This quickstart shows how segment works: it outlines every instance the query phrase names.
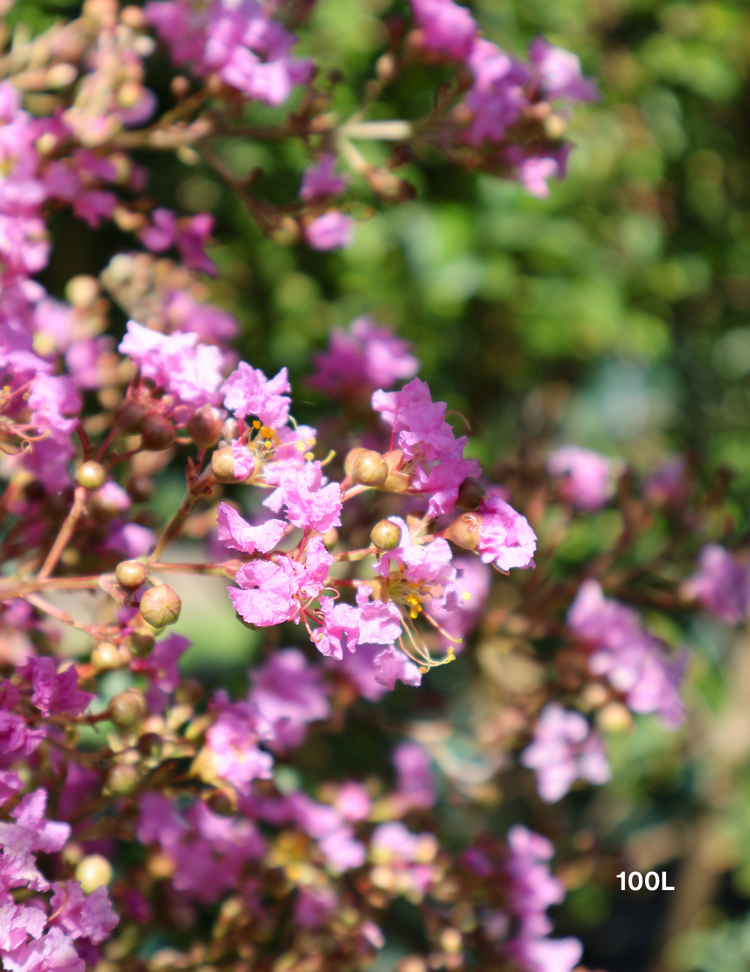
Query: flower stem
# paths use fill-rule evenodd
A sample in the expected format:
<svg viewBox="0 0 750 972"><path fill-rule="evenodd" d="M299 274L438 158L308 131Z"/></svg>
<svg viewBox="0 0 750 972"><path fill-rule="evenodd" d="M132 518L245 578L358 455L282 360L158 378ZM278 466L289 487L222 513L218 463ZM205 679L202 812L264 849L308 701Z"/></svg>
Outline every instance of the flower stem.
<svg viewBox="0 0 750 972"><path fill-rule="evenodd" d="M54 570L58 561L73 533L78 520L85 509L87 490L82 486L78 486L75 491L73 505L60 530L57 537L44 562L37 576L36 580L45 580Z"/></svg>

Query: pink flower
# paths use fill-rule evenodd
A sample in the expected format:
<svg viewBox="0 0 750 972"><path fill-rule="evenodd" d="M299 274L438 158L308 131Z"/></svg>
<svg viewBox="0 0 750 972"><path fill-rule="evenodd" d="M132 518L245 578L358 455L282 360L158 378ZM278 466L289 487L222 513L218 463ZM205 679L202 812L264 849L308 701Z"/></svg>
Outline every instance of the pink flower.
<svg viewBox="0 0 750 972"><path fill-rule="evenodd" d="M180 680L179 659L191 643L188 639L178 634L173 634L158 641L151 655L145 659L134 658L130 664L131 671L145 675L150 684L147 700L151 711L161 711L166 707L168 695L175 690Z"/></svg>
<svg viewBox="0 0 750 972"><path fill-rule="evenodd" d="M500 143L505 137L507 128L516 122L526 102L523 86L529 77L526 68L514 60L494 44L482 38L477 38L466 61L474 76L474 84L466 96L465 105L474 115L466 136L471 144L480 145L484 142Z"/></svg>
<svg viewBox="0 0 750 972"><path fill-rule="evenodd" d="M293 748L299 745L305 737L308 723L327 718L330 714L330 707L326 693L321 683L321 670L308 664L302 652L296 648L275 652L263 666L253 671L251 690L248 697L249 702L272 727L273 737L270 748L279 750Z"/></svg>
<svg viewBox="0 0 750 972"><path fill-rule="evenodd" d="M592 451L573 446L564 446L551 453L547 461L547 471L551 476L565 476L560 495L575 508L590 511L599 509L614 495L613 468L611 460Z"/></svg>
<svg viewBox="0 0 750 972"><path fill-rule="evenodd" d="M567 622L575 634L593 649L589 659L589 670L593 675L606 678L615 690L624 694L627 705L633 711L643 713L656 712L668 728L675 728L684 718L684 707L679 694L687 658L686 652L678 652L672 658L666 657L662 643L643 629L638 614L616 601L605 599L600 584L591 578L582 584L568 614Z"/></svg>
<svg viewBox="0 0 750 972"><path fill-rule="evenodd" d="M298 623L302 611L322 590L332 560L320 539L314 538L307 544L307 561L303 564L285 555L279 556L277 561L254 561L244 565L238 572L236 578L239 588L228 588L229 595L235 608L246 622L262 627L269 626L292 620Z"/></svg>
<svg viewBox="0 0 750 972"><path fill-rule="evenodd" d="M354 225L354 220L349 216L337 210L330 210L324 214L312 220L305 228L305 236L309 244L313 249L323 251L348 247L352 240Z"/></svg>
<svg viewBox="0 0 750 972"><path fill-rule="evenodd" d="M427 809L435 805L436 799L436 786L429 755L420 745L412 742L403 742L395 749L392 757L397 776L396 791L400 808L405 812L411 809Z"/></svg>
<svg viewBox="0 0 750 972"><path fill-rule="evenodd" d="M328 885L312 885L299 888L294 911L294 920L305 928L313 928L320 927L328 923L337 903L337 897L333 888Z"/></svg>
<svg viewBox="0 0 750 972"><path fill-rule="evenodd" d="M287 525L284 521L275 519L268 520L256 526L252 526L245 521L235 509L222 501L217 509L218 537L219 541L229 547L250 554L257 552L266 553L276 546L285 532Z"/></svg>
<svg viewBox="0 0 750 972"><path fill-rule="evenodd" d="M349 821L359 821L368 819L372 806L372 802L366 789L360 784L353 781L349 781L342 784L337 794L335 802L335 808L342 818Z"/></svg>
<svg viewBox="0 0 750 972"><path fill-rule="evenodd" d="M42 908L17 904L11 899L0 903L0 954L17 949L26 944L28 936L35 939L42 937L46 924L46 915ZM9 897L3 893L0 897L0 902Z"/></svg>
<svg viewBox="0 0 750 972"><path fill-rule="evenodd" d="M81 396L73 380L67 376L55 377L40 373L34 381L28 400L29 407L32 411L32 421L40 431L47 431L56 441L65 442L78 423L77 416L82 406Z"/></svg>
<svg viewBox="0 0 750 972"><path fill-rule="evenodd" d="M430 517L435 517L453 512L460 488L467 477L478 477L481 472L481 467L477 461L460 458L449 458L428 469L422 465L417 468L410 486L410 492L416 494L426 494L430 496L427 512Z"/></svg>
<svg viewBox="0 0 750 972"><path fill-rule="evenodd" d="M153 224L140 231L139 237L145 246L153 252L163 252L175 246L179 249L185 266L189 268L202 271L214 275L217 271L217 267L204 252L214 224L213 217L207 213L200 213L190 218L177 220L173 212L163 208L158 208L152 212Z"/></svg>
<svg viewBox="0 0 750 972"><path fill-rule="evenodd" d="M537 37L529 47L529 58L537 70L544 95L548 100L565 99L572 101L596 101L600 96L595 82L582 76L580 62L577 56L563 49L552 46L543 37Z"/></svg>
<svg viewBox="0 0 750 972"><path fill-rule="evenodd" d="M24 667L18 669L18 673L31 681L33 690L31 701L41 712L44 717L52 714L81 715L96 696L78 689L77 673L74 665L58 674L53 659L48 657L29 658Z"/></svg>
<svg viewBox="0 0 750 972"><path fill-rule="evenodd" d="M345 648L353 653L359 643L391 645L401 634L401 614L394 603L370 600L370 590L361 587L357 593L357 607L342 603L336 603L329 597L321 598L320 603L323 616L323 626L313 633L313 640L321 654L341 660Z"/></svg>
<svg viewBox="0 0 750 972"><path fill-rule="evenodd" d="M432 603L430 610L431 616L451 638L443 637L443 646L453 645L457 653L463 648L462 641L476 626L479 620L490 589L491 573L488 567L475 556L453 557L453 565L456 569L457 579L455 585L444 604Z"/></svg>
<svg viewBox="0 0 750 972"><path fill-rule="evenodd" d="M428 384L415 378L399 391L393 392L376 391L372 397L373 410L380 413L385 421L392 426L392 448L402 449L405 458L430 461L460 458L468 440L464 436L456 439L453 429L444 419L447 407L446 403L433 403Z"/></svg>
<svg viewBox="0 0 750 972"><path fill-rule="evenodd" d="M63 883L56 882L52 885L54 892L50 902L55 918L55 922L71 939L86 938L95 945L108 939L119 920L118 916L113 912L106 887L100 886L88 895L85 895L79 882L75 881L67 881Z"/></svg>
<svg viewBox="0 0 750 972"><path fill-rule="evenodd" d="M335 483L325 485L320 462L308 462L302 469L286 468L281 470L279 486L264 501L264 505L278 513L284 505L287 509L286 517L289 522L306 530L313 529L322 534L334 527L340 525L341 495L339 484Z"/></svg>
<svg viewBox="0 0 750 972"><path fill-rule="evenodd" d="M476 549L484 563L493 562L501 570L506 572L513 568L526 568L534 566L533 558L536 547L536 535L526 519L502 499L499 490L490 489L480 503L482 522L479 541Z"/></svg>
<svg viewBox="0 0 750 972"><path fill-rule="evenodd" d="M336 328L331 334L328 352L312 354L317 371L309 380L310 385L338 398L363 392L362 385L376 388L390 388L397 380L412 378L419 369L419 361L410 353L410 345L397 337L387 328L377 326L372 318L362 317L352 321L347 330Z"/></svg>
<svg viewBox="0 0 750 972"><path fill-rule="evenodd" d="M206 747L211 756L216 775L230 783L241 793L249 795L251 782L255 779L268 779L272 777L273 758L258 748L258 742L269 734L268 722L248 703L230 704L220 698L220 715L206 734Z"/></svg>
<svg viewBox="0 0 750 972"><path fill-rule="evenodd" d="M29 944L3 955L3 966L10 972L85 972L85 961L79 957L72 940L63 933L59 928L53 927L46 935Z"/></svg>
<svg viewBox="0 0 750 972"><path fill-rule="evenodd" d="M0 770L0 805L4 804L14 793L23 789L24 785L17 773L9 770Z"/></svg>
<svg viewBox="0 0 750 972"><path fill-rule="evenodd" d="M542 712L534 731L534 742L523 751L521 758L522 764L536 771L539 795L545 802L554 803L561 799L568 791L575 780L581 778L595 784L602 784L610 779L611 774L600 738L590 727L585 718L577 712L564 710L558 703L549 703Z"/></svg>
<svg viewBox="0 0 750 972"><path fill-rule="evenodd" d="M467 9L449 0L411 0L416 22L423 32L424 38L423 42L425 47L454 59L461 59L467 57L471 50L478 31L477 24Z"/></svg>
<svg viewBox="0 0 750 972"><path fill-rule="evenodd" d="M229 376L223 386L224 404L227 409L235 413L237 418L244 418L253 414L266 426L272 429L277 429L287 424L289 415L290 399L282 393L291 391L285 367L272 379L268 380L262 371L253 369L246 362L241 362L237 370Z"/></svg>
<svg viewBox="0 0 750 972"><path fill-rule="evenodd" d="M709 544L702 549L698 562L698 572L687 579L683 585L683 590L688 597L695 598L705 610L728 623L734 625L744 619L750 605L750 568L737 562L731 553L717 544Z"/></svg>
<svg viewBox="0 0 750 972"><path fill-rule="evenodd" d="M317 164L305 170L299 195L302 200L308 202L321 198L338 195L344 191L348 183L348 177L335 176L336 155L326 153L321 156Z"/></svg>
<svg viewBox="0 0 750 972"><path fill-rule="evenodd" d="M144 377L152 379L156 385L171 393L183 404L188 404L196 408L205 403L215 403L222 380L223 355L218 347L199 343L196 334L178 332L168 335L151 330L131 320L127 325L127 332L118 349L122 354L129 355L139 366Z"/></svg>
<svg viewBox="0 0 750 972"><path fill-rule="evenodd" d="M456 574L452 562L452 554L450 546L446 540L438 538L424 544L413 543L406 523L398 517L389 517L390 521L398 525L401 530L401 542L399 546L382 554L373 568L376 573L387 579L391 579L390 568L392 562L403 571L404 579L416 587L423 586L429 589L429 593L439 601L443 601L446 586L455 582Z"/></svg>
<svg viewBox="0 0 750 972"><path fill-rule="evenodd" d="M4 850L0 860L0 889L23 887L41 891L49 889L49 884L37 868L33 852L53 853L60 850L70 837L71 829L67 823L48 821L44 817L48 793L42 788L26 795L11 814L16 823L0 822L0 846Z"/></svg>
<svg viewBox="0 0 750 972"><path fill-rule="evenodd" d="M353 829L347 825L343 825L319 840L319 847L326 858L329 869L338 874L361 866L366 862L366 849L363 843L355 839Z"/></svg>
<svg viewBox="0 0 750 972"><path fill-rule="evenodd" d="M391 646L378 654L374 659L373 664L375 679L378 683L385 686L392 691L395 687L395 682L399 680L411 686L417 686L421 684L421 673L418 667L402 652Z"/></svg>

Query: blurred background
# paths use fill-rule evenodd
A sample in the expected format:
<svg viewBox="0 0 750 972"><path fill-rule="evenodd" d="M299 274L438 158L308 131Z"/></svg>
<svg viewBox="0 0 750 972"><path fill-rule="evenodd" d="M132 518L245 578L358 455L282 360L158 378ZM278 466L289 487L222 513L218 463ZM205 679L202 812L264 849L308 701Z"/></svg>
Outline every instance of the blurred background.
<svg viewBox="0 0 750 972"><path fill-rule="evenodd" d="M239 349L248 362L269 372L290 367L297 420L319 425L328 406L304 385L314 350L325 347L330 330L366 313L411 341L434 395L468 417L472 452L489 470L522 449L572 442L622 459L642 471L684 451L710 476L729 476L738 535L747 521L750 474L750 11L746 2L666 2L655 0L476 0L472 7L487 37L519 56L537 33L580 56L586 73L599 79L603 99L571 117L569 136L575 144L568 175L544 201L529 197L519 186L482 174L465 173L430 155L400 170L416 187L416 199L388 210L362 207L353 246L327 254L269 242L208 169L146 157L160 202L188 213L209 210L217 218L215 259L221 268L210 297L242 322ZM724 705L733 680L720 675L729 635L707 622L682 633L696 653L691 702L703 714L686 734L667 734L650 718L640 718L633 732L610 735L608 746L616 783L547 810L546 830L572 833L578 851L596 839L605 852L564 877L571 893L556 918L558 931L583 937L589 967L626 972L650 968L670 931L672 968L710 972L743 972L750 964L750 780L744 755L733 762L719 820L709 805L716 780L696 739ZM321 64L344 73L336 89L336 108L345 116L384 45L382 14L395 8L386 0L318 0L300 46ZM259 636L237 625L218 582L215 613L192 611L186 586L180 627L196 641L186 666L232 686L259 647ZM295 197L306 155L299 146L248 143L227 145L225 159L239 175L260 166L259 194L280 203ZM72 274L101 272L118 240L116 229L105 246L81 224L61 214L53 260L42 282L59 295ZM472 759L467 693L468 661L430 674L423 712L430 713L430 692L449 696L451 745ZM607 847L624 848L635 869L665 869L678 891L648 895L618 891L605 860ZM381 116L415 118L425 113L432 84L414 68L389 91ZM311 766L381 758L369 735L316 738ZM606 546L613 514L603 512L569 541L569 563ZM37 28L76 8L24 2L9 17ZM460 803L443 811L457 842L471 835L479 824ZM517 816L512 793L485 806L500 834ZM153 500L171 511L183 488L179 469ZM411 689L400 689L386 703L400 719L409 713ZM398 962L398 932L377 966L383 972ZM147 84L168 99L157 57ZM695 899L679 919L673 899L692 893ZM409 909L392 920L409 940ZM692 861L692 873L672 866L680 859ZM274 121L275 111L264 108L256 118ZM487 663L488 677L506 677ZM377 160L377 144L362 147Z"/></svg>

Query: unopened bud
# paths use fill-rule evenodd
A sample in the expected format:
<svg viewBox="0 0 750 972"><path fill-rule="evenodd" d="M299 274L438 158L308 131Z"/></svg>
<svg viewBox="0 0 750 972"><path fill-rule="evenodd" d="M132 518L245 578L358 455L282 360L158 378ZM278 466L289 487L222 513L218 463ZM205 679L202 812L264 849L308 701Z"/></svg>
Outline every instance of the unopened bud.
<svg viewBox="0 0 750 972"><path fill-rule="evenodd" d="M148 732L140 736L137 746L138 750L145 756L150 757L158 757L161 755L163 740L157 733L152 732Z"/></svg>
<svg viewBox="0 0 750 972"><path fill-rule="evenodd" d="M125 398L118 407L115 413L114 420L116 427L126 433L136 433L140 432L142 424L148 412L147 406L139 400Z"/></svg>
<svg viewBox="0 0 750 972"><path fill-rule="evenodd" d="M486 489L483 483L479 480L473 477L467 477L460 486L456 503L456 507L461 510L472 511L479 509L481 502L486 495Z"/></svg>
<svg viewBox="0 0 750 972"><path fill-rule="evenodd" d="M145 699L142 693L134 689L129 689L114 696L110 701L108 709L109 718L116 725L122 728L129 728L133 726L145 716L147 710Z"/></svg>
<svg viewBox="0 0 750 972"><path fill-rule="evenodd" d="M391 520L384 519L377 523L371 532L370 537L373 544L379 549L385 551L393 550L399 546L401 542L401 528Z"/></svg>
<svg viewBox="0 0 750 972"><path fill-rule="evenodd" d="M344 470L347 475L351 475L355 463L360 454L366 451L368 451L361 447L356 447L349 451L346 456L344 462Z"/></svg>
<svg viewBox="0 0 750 972"><path fill-rule="evenodd" d="M235 476L235 460L232 446L227 446L213 452L211 459L212 472L217 481L224 484L229 484L241 482L248 477L241 477Z"/></svg>
<svg viewBox="0 0 750 972"><path fill-rule="evenodd" d="M222 436L225 412L206 403L194 413L187 424L187 430L193 441L198 448L209 448L214 446Z"/></svg>
<svg viewBox="0 0 750 972"><path fill-rule="evenodd" d="M203 686L197 680L189 679L185 679L178 684L175 690L175 701L180 704L195 705L203 698Z"/></svg>
<svg viewBox="0 0 750 972"><path fill-rule="evenodd" d="M104 484L106 480L106 472L104 468L100 463L93 461L87 461L77 468L76 477L79 484L88 490L95 490L101 488Z"/></svg>
<svg viewBox="0 0 750 972"><path fill-rule="evenodd" d="M329 529L321 538L325 547L329 551L334 549L338 541L339 536L338 531L334 528Z"/></svg>
<svg viewBox="0 0 750 972"><path fill-rule="evenodd" d="M90 661L96 672L100 672L122 668L123 660L116 645L109 642L102 642L96 646L92 652Z"/></svg>
<svg viewBox="0 0 750 972"><path fill-rule="evenodd" d="M234 418L230 417L223 423L221 437L229 443L233 440L238 438L240 434L239 422Z"/></svg>
<svg viewBox="0 0 750 972"><path fill-rule="evenodd" d="M155 643L155 638L152 632L148 629L144 627L138 627L131 632L127 640L127 646L132 655L139 658L145 658L151 655L154 649Z"/></svg>
<svg viewBox="0 0 750 972"><path fill-rule="evenodd" d="M370 450L363 450L357 457L352 468L351 477L353 482L361 485L378 488L384 484L389 474L388 464L380 453Z"/></svg>
<svg viewBox="0 0 750 972"><path fill-rule="evenodd" d="M463 514L451 523L444 533L447 538L460 547L470 550L475 549L479 543L483 521L482 515L474 512L468 512Z"/></svg>
<svg viewBox="0 0 750 972"><path fill-rule="evenodd" d="M234 816L237 811L237 799L233 792L229 791L216 789L208 797L206 802L210 810L219 815L229 817Z"/></svg>
<svg viewBox="0 0 750 972"><path fill-rule="evenodd" d="M150 589L143 594L139 605L141 614L145 621L153 627L158 629L176 623L180 615L181 607L181 600L171 587L165 584L161 584Z"/></svg>
<svg viewBox="0 0 750 972"><path fill-rule="evenodd" d="M105 788L108 793L119 796L131 793L137 788L139 781L139 774L137 768L131 764L119 763L111 768L107 774Z"/></svg>
<svg viewBox="0 0 750 972"><path fill-rule="evenodd" d="M138 561L132 560L128 560L122 562L117 565L115 573L118 584L127 591L132 591L136 590L144 584L147 578L148 574L144 565Z"/></svg>
<svg viewBox="0 0 750 972"><path fill-rule="evenodd" d="M106 858L99 854L91 854L83 858L76 868L75 877L80 883L84 893L90 894L99 887L109 885L112 879L113 873L112 865Z"/></svg>
<svg viewBox="0 0 750 972"><path fill-rule="evenodd" d="M144 418L141 427L142 447L150 451L162 451L172 446L175 439L175 434L171 424L165 417L156 413L151 413Z"/></svg>

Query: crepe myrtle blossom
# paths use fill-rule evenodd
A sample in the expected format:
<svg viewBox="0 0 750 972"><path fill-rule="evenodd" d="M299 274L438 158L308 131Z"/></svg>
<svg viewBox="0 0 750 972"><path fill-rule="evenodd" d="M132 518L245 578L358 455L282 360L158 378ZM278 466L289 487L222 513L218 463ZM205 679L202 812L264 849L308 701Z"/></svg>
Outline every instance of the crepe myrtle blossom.
<svg viewBox="0 0 750 972"><path fill-rule="evenodd" d="M313 359L316 371L308 380L308 384L335 398L340 398L361 393L363 387L386 389L391 387L400 380L413 378L420 366L416 357L410 353L410 344L398 338L387 328L381 327L370 317L361 317L353 320L347 329L335 328L331 333L328 352L314 352Z"/></svg>
<svg viewBox="0 0 750 972"><path fill-rule="evenodd" d="M567 710L557 703L549 703L542 712L534 730L534 740L521 754L521 764L536 771L539 795L546 802L555 803L567 793L574 782L579 778L595 784L604 784L610 779L611 773L600 737L589 725L586 719L579 713Z"/></svg>
<svg viewBox="0 0 750 972"><path fill-rule="evenodd" d="M683 721L685 709L679 693L687 662L687 653L683 651L668 655L662 642L643 629L640 619L636 612L615 600L605 598L600 584L591 578L582 584L568 613L567 622L576 637L589 647L588 668L593 676L605 678L616 691L623 694L626 705L635 713L656 713L668 728L675 728Z"/></svg>
<svg viewBox="0 0 750 972"><path fill-rule="evenodd" d="M305 169L299 195L303 201L310 202L314 200L338 195L343 192L348 184L348 177L335 175L336 155L329 153L324 153L315 165Z"/></svg>
<svg viewBox="0 0 750 972"><path fill-rule="evenodd" d="M298 746L306 736L308 723L328 718L331 710L326 691L321 682L321 670L307 663L305 656L299 649L285 649L272 655L265 664L253 672L252 686L247 700L270 725L272 735L268 745L274 751L284 751Z"/></svg>
<svg viewBox="0 0 750 972"><path fill-rule="evenodd" d="M448 0L412 0L412 4L415 20L422 33L421 41L424 47L431 51L442 54L452 59L463 59L469 55L478 32L477 25L467 8Z"/></svg>
<svg viewBox="0 0 750 972"><path fill-rule="evenodd" d="M683 582L682 591L685 597L697 600L701 607L709 613L732 625L739 623L746 617L750 603L750 567L737 561L732 553L718 544L708 544L702 549L698 561L698 571Z"/></svg>
<svg viewBox="0 0 750 972"><path fill-rule="evenodd" d="M354 230L354 219L338 210L328 210L327 212L312 219L305 227L305 237L308 243L313 249L321 251L346 248L351 244Z"/></svg>
<svg viewBox="0 0 750 972"><path fill-rule="evenodd" d="M575 508L580 510L593 511L600 509L614 495L615 487L612 460L592 451L575 446L563 446L551 453L547 461L547 470L550 475L562 477L561 496Z"/></svg>

